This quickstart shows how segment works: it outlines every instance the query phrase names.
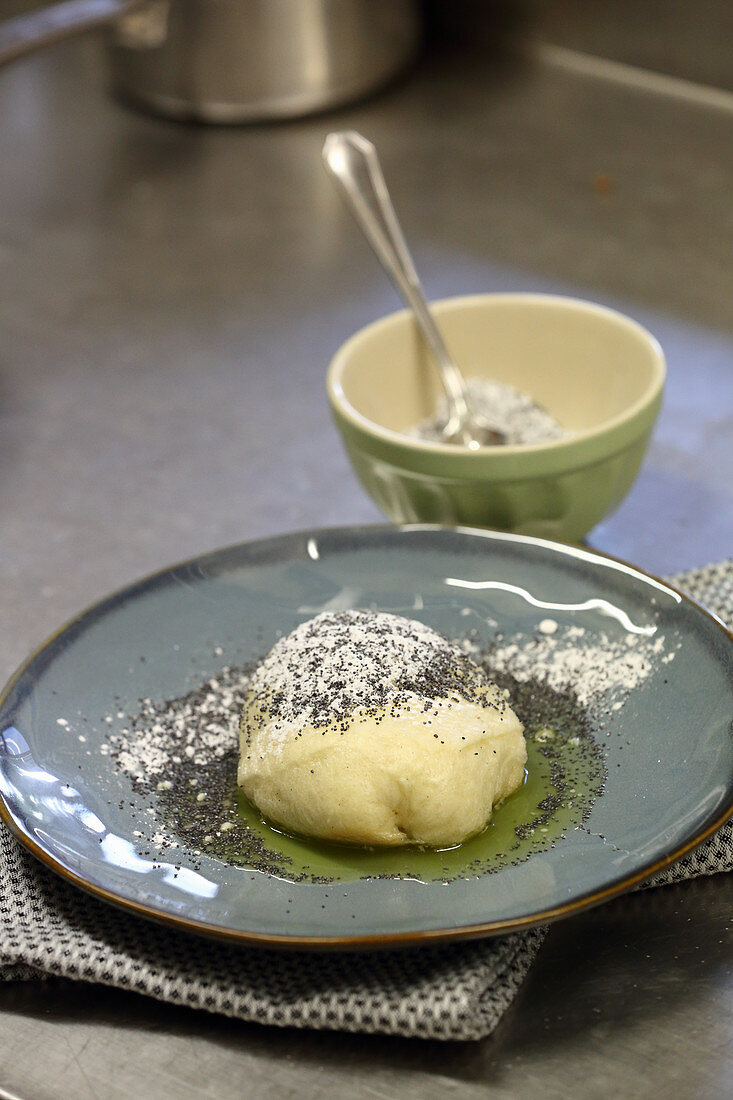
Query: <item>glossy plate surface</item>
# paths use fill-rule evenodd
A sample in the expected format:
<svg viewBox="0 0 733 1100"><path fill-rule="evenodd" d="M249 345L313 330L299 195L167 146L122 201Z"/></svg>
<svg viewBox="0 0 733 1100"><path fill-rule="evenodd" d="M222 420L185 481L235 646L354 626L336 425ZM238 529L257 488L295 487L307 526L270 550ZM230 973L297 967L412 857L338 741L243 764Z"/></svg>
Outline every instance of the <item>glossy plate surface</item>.
<svg viewBox="0 0 733 1100"><path fill-rule="evenodd" d="M0 698L0 808L4 821L37 857L78 886L144 916L243 942L301 947L386 945L498 933L570 914L629 887L688 850L720 825L733 809L733 641L719 621L666 585L627 565L582 549L516 535L423 527L307 531L234 547L168 569L98 603L50 639L18 672ZM500 628L505 635L536 639L540 622L550 617L561 635L571 627L616 646L634 632L661 639L675 659L652 666L617 710L609 709L601 739L608 780L583 827L573 828L558 844L490 874L460 876L449 882L370 877L336 885L300 882L177 850L174 863L141 854L130 806L131 781L113 766L104 747L119 713L143 695L159 701L184 694L226 664L239 665L263 656L278 636L322 610L368 606L421 619L450 637L464 636L475 623L483 640Z"/></svg>

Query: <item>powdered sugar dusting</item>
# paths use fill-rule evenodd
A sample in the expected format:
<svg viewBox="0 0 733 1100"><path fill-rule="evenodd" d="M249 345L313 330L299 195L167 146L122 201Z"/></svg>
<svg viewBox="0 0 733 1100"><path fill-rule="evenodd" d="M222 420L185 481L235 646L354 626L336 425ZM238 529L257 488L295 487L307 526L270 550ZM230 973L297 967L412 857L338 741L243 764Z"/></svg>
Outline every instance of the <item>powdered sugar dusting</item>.
<svg viewBox="0 0 733 1100"><path fill-rule="evenodd" d="M597 706L602 702L617 710L621 704L620 696L624 696L643 683L654 670L674 660L675 650L662 635L652 636L629 632L619 637L577 626L559 626L553 622L554 629L548 633L543 621L538 624L537 633L530 636L523 634L505 638L499 637L488 649L488 663L493 670L510 673L517 681L525 682L531 679L542 679L555 691L572 691L582 706ZM477 653L482 647L470 639L463 644L467 652Z"/></svg>
<svg viewBox="0 0 733 1100"><path fill-rule="evenodd" d="M469 378L466 383L467 394L471 408L494 427L505 434L507 444L514 445L521 444L526 445L543 443L564 438L572 433L562 427L556 419L529 396L511 385L482 378ZM441 429L445 424L448 413L446 400L442 396L434 415L419 424L407 433L429 440L441 440Z"/></svg>
<svg viewBox="0 0 733 1100"><path fill-rule="evenodd" d="M465 700L484 706L506 707L506 701L485 696L487 682L484 673L466 654L463 649L423 623L387 613L362 610L324 612L302 624L276 644L253 676L246 714L245 732L248 738L253 731L249 724L267 722L271 744L276 744L305 727L345 729L347 720L358 713L376 714L381 710L401 705L418 706L426 713L446 702Z"/></svg>
<svg viewBox="0 0 733 1100"><path fill-rule="evenodd" d="M138 713L129 719L129 726L110 737L111 749L118 766L138 784L156 780L165 783L164 775L171 765L179 763L185 758L200 766L204 766L221 757L236 743L239 718L249 678L244 672L225 666L220 672L195 691L179 699L159 704L150 699L142 700Z"/></svg>

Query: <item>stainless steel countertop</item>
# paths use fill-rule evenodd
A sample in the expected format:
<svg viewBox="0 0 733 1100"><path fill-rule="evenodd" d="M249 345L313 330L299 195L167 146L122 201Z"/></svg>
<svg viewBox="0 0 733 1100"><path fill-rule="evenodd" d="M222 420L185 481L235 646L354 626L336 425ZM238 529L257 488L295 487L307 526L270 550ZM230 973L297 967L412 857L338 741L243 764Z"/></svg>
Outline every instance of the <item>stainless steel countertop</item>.
<svg viewBox="0 0 733 1100"><path fill-rule="evenodd" d="M711 97L672 83L655 88L561 52L497 64L487 52L449 51L425 58L408 77L377 98L337 115L269 127L232 130L181 126L136 114L107 97L100 44L94 38L57 48L0 73L0 551L3 570L0 664L7 675L58 624L111 589L177 559L226 544L301 527L379 521L352 474L325 406L324 372L331 353L351 331L399 305L320 167L320 145L328 129L354 126L374 140L430 297L503 289L558 290L619 306L656 332L669 358L666 404L642 475L618 511L591 534L591 544L665 575L733 554L733 269L730 264L733 97ZM717 1097L731 1093L731 880L720 877L613 902L554 927L515 1003L492 1038L474 1045L269 1030L153 1003L135 995L58 981L0 986L0 1094L35 1100L60 1097L328 1096L591 1097Z"/></svg>

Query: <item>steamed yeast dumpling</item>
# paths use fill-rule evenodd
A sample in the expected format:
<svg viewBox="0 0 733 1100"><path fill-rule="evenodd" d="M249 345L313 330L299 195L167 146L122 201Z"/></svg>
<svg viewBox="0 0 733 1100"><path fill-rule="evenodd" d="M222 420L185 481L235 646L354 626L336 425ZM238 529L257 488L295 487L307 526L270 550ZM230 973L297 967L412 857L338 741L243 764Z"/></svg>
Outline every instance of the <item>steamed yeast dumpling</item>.
<svg viewBox="0 0 733 1100"><path fill-rule="evenodd" d="M390 614L359 610L322 613L280 640L253 674L241 720L239 785L264 815L295 833L364 845L395 845L415 843L437 847L453 846L483 829L494 807L522 784L527 753L521 725L503 693L469 657L435 631L421 623Z"/></svg>

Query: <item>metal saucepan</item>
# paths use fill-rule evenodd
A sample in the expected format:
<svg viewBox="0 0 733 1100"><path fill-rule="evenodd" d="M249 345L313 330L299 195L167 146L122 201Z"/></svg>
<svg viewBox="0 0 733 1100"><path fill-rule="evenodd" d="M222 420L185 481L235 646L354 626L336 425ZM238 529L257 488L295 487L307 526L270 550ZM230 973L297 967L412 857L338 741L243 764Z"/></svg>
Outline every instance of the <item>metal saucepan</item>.
<svg viewBox="0 0 733 1100"><path fill-rule="evenodd" d="M420 38L420 16L417 0L68 0L0 23L0 65L62 39L107 24L107 41L114 85L126 98L165 116L219 123L231 123L293 117L341 105L378 88L401 70L416 54Z"/></svg>

